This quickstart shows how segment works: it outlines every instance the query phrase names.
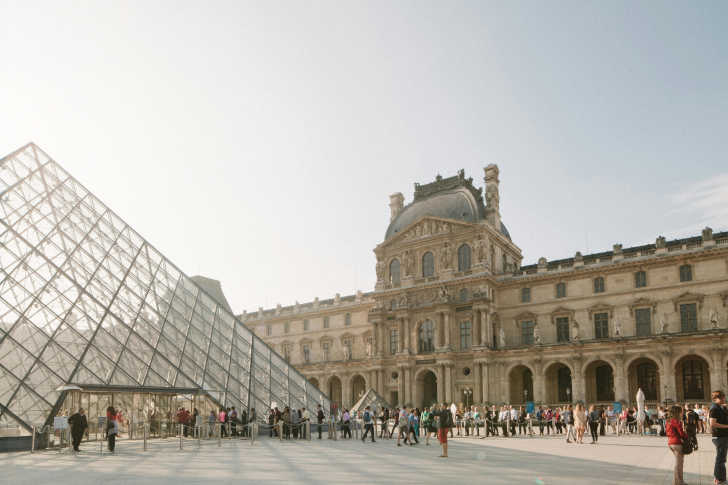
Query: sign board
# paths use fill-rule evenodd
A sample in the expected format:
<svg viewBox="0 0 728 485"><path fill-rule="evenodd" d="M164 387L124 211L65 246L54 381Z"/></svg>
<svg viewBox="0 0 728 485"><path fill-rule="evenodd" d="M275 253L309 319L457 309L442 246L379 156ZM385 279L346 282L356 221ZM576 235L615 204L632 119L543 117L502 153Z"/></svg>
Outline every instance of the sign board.
<svg viewBox="0 0 728 485"><path fill-rule="evenodd" d="M526 413L529 414L533 414L534 412L535 406L533 401L528 401L526 404Z"/></svg>
<svg viewBox="0 0 728 485"><path fill-rule="evenodd" d="M68 427L68 418L65 416L58 416L54 417L53 425L54 429L58 430L59 429L67 429Z"/></svg>
<svg viewBox="0 0 728 485"><path fill-rule="evenodd" d="M98 425L101 429L102 428L105 426L106 422L106 417L104 416L98 416Z"/></svg>
<svg viewBox="0 0 728 485"><path fill-rule="evenodd" d="M202 416L201 415L197 415L196 417L195 426L197 427L201 427L203 422L202 420Z"/></svg>
<svg viewBox="0 0 728 485"><path fill-rule="evenodd" d="M614 402L614 404L613 405L615 414L620 414L622 411L622 403L620 402Z"/></svg>

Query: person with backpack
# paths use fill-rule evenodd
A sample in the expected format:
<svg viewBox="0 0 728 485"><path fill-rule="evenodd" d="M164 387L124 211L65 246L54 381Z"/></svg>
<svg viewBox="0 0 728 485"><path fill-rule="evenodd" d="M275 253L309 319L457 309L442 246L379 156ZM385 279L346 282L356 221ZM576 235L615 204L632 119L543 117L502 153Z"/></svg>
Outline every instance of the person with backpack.
<svg viewBox="0 0 728 485"><path fill-rule="evenodd" d="M447 436L449 431L453 425L453 421L452 414L446 403L443 403L440 409L432 412L432 415L438 417L439 419L438 438L442 447L442 454L439 456L447 459L448 455Z"/></svg>
<svg viewBox="0 0 728 485"><path fill-rule="evenodd" d="M688 440L688 436L683 429L681 420L682 414L682 410L680 406L671 406L669 420L666 427L666 433L668 437L668 446L673 453L675 458L673 481L673 485L683 485L683 465L685 452L687 449L684 444ZM689 454L692 450L690 448Z"/></svg>
<svg viewBox="0 0 728 485"><path fill-rule="evenodd" d="M367 435L371 432L371 442L375 442L375 434L374 427L371 410L370 411L370 406L366 406L365 410L363 414L363 420L365 428L364 434L363 434L361 439L363 443Z"/></svg>

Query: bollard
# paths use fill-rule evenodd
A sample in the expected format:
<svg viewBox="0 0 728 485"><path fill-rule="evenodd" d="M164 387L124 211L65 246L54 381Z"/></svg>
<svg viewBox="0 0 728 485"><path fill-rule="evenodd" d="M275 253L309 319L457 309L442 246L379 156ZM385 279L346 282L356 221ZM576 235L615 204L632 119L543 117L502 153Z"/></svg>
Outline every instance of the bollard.
<svg viewBox="0 0 728 485"><path fill-rule="evenodd" d="M196 426L197 436L198 449L201 448L201 428Z"/></svg>
<svg viewBox="0 0 728 485"><path fill-rule="evenodd" d="M134 428L133 427L133 416L130 416L128 420L129 436L129 440L133 440L133 432Z"/></svg>
<svg viewBox="0 0 728 485"><path fill-rule="evenodd" d="M36 432L36 428L34 425L32 428L31 451L31 453L33 453L35 448Z"/></svg>
<svg viewBox="0 0 728 485"><path fill-rule="evenodd" d="M143 424L143 450L147 452L148 446L147 441L148 435L148 431L147 424L145 421Z"/></svg>
<svg viewBox="0 0 728 485"><path fill-rule="evenodd" d="M183 448L182 438L183 436L183 425L181 424L178 425L179 433L179 449L182 450Z"/></svg>
<svg viewBox="0 0 728 485"><path fill-rule="evenodd" d="M306 435L308 440L310 441L311 439L311 432L310 421L307 420L305 424L306 428Z"/></svg>

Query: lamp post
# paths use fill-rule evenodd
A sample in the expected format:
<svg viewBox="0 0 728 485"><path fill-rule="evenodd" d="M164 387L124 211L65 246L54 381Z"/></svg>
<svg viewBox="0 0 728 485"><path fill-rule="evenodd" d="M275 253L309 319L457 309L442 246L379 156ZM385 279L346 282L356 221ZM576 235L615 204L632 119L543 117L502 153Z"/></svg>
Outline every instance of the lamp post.
<svg viewBox="0 0 728 485"><path fill-rule="evenodd" d="M473 391L470 389L464 389L463 392L466 402L466 408L469 408L470 404L469 405L470 399L471 395L472 397Z"/></svg>

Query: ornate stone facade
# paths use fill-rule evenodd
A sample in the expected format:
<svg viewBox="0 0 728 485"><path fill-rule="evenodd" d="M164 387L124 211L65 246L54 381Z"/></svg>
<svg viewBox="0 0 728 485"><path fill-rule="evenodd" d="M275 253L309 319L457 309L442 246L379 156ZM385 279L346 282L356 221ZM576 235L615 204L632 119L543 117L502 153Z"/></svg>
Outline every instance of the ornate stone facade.
<svg viewBox="0 0 728 485"><path fill-rule="evenodd" d="M425 185L415 184L415 200L405 207L401 193L390 196L391 221L383 242L375 248L377 281L374 291L243 314L240 318L336 402L349 407L370 386L392 403L422 406L434 401L477 403L572 402L633 402L638 386L644 390L648 401L706 401L712 388L727 388L728 345L728 233L713 234L707 227L700 236L671 241L659 236L654 244L624 249L617 243L611 251L549 262L541 257L535 265L521 266L522 255L501 221L498 166L485 167L485 197L463 173Z"/></svg>

